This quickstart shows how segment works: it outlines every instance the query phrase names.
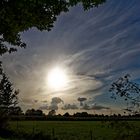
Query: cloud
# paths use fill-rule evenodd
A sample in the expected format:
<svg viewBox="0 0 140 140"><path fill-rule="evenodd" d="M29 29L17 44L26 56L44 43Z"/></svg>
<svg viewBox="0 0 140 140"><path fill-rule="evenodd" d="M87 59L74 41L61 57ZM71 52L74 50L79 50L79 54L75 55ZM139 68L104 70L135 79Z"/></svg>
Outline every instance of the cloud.
<svg viewBox="0 0 140 140"><path fill-rule="evenodd" d="M21 100L20 98L20 102L22 102L23 104L34 105L32 104L36 104L40 101L36 99L34 100L35 99L25 98Z"/></svg>
<svg viewBox="0 0 140 140"><path fill-rule="evenodd" d="M84 104L81 109L86 110L92 110L90 106L86 104Z"/></svg>
<svg viewBox="0 0 140 140"><path fill-rule="evenodd" d="M49 110L58 110L58 104L63 103L64 103L62 99L58 97L53 97L51 103L49 107Z"/></svg>
<svg viewBox="0 0 140 140"><path fill-rule="evenodd" d="M39 109L44 110L49 110L49 106L46 104L47 105L43 105L39 107Z"/></svg>
<svg viewBox="0 0 140 140"><path fill-rule="evenodd" d="M52 104L56 104L63 103L63 100L61 98L57 97L53 97L51 103Z"/></svg>
<svg viewBox="0 0 140 140"><path fill-rule="evenodd" d="M53 97L51 100L51 101L50 105L46 104L41 106L40 109L45 110L58 110L58 106L60 103L64 103L62 99L58 97Z"/></svg>
<svg viewBox="0 0 140 140"><path fill-rule="evenodd" d="M77 105L73 104L66 104L60 109L65 110L71 110L69 109L73 110L78 109Z"/></svg>
<svg viewBox="0 0 140 140"><path fill-rule="evenodd" d="M45 103L49 102L46 100L41 101L44 103Z"/></svg>
<svg viewBox="0 0 140 140"><path fill-rule="evenodd" d="M49 110L58 110L58 104L51 104L48 109Z"/></svg>
<svg viewBox="0 0 140 140"><path fill-rule="evenodd" d="M39 100L34 100L34 103L37 103L38 101Z"/></svg>
<svg viewBox="0 0 140 140"><path fill-rule="evenodd" d="M84 104L82 108L80 109L89 110L107 110L111 108L105 106L99 105L95 105L97 104L92 105Z"/></svg>
<svg viewBox="0 0 140 140"><path fill-rule="evenodd" d="M84 97L80 97L77 99L80 103L80 106L83 106L83 102L87 100L88 99Z"/></svg>
<svg viewBox="0 0 140 140"><path fill-rule="evenodd" d="M5 56L2 59L5 69L11 79L22 92L22 96L30 98L28 103L32 103L32 98L36 95L40 98L44 93L49 98L51 98L53 93L53 96L62 95L69 101L81 96L94 98L98 96L103 97L108 91L108 87L112 81L123 75L123 74L130 73L134 79L138 79L140 74L140 54L140 42L139 38L140 34L140 30L139 26L140 24L139 9L140 1L136 0L127 2L121 0L115 1L110 0L100 7L89 11L85 12L78 7L71 8L70 12L60 15L55 25L55 26L51 32L38 32L37 30L33 29L27 32L23 33L23 39L28 43L29 47L14 54ZM59 92L50 92L46 84L46 73L52 66L57 64L64 65L70 72L67 74L70 76L69 87ZM46 109L58 109L58 105L63 102L59 99L54 98ZM92 108L99 109L103 107L97 105ZM105 100L102 99L102 103L109 102L110 99ZM92 107L85 104L85 109L89 109ZM83 101L79 101L83 106ZM71 97L66 97L71 94Z"/></svg>
<svg viewBox="0 0 140 140"><path fill-rule="evenodd" d="M111 108L99 105L95 105L91 107L93 108L91 109L96 110L102 110L104 109L107 110Z"/></svg>

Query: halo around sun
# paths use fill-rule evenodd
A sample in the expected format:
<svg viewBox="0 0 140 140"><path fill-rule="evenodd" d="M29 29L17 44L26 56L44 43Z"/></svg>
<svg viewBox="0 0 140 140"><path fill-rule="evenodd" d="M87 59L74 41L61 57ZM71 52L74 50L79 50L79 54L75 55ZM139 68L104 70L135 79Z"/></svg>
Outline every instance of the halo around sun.
<svg viewBox="0 0 140 140"><path fill-rule="evenodd" d="M65 70L61 69L63 68L56 67L54 68L48 72L47 79L47 83L50 88L56 90L60 90L66 87L68 80L67 74L66 74Z"/></svg>

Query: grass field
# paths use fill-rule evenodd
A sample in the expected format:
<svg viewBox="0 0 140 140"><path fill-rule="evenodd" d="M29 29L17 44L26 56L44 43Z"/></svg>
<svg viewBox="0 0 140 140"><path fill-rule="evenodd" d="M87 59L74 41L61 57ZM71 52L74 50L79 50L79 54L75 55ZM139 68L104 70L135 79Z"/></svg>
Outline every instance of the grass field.
<svg viewBox="0 0 140 140"><path fill-rule="evenodd" d="M14 122L10 122L10 129L11 129L18 132L19 130L19 132L23 131L29 133L33 133L41 131L44 133L51 134L51 135L56 137L60 140L99 140L113 140L117 138L118 133L122 132L127 134L130 133L129 130L131 128L125 128L128 126L124 127L124 125L125 123L120 121L117 127L117 124L116 127L119 130L111 128L110 126L110 122L92 121L12 121ZM140 127L140 121L132 121L128 122L130 126L133 125L132 129L133 128L136 127L136 128ZM133 140L131 137L130 140Z"/></svg>

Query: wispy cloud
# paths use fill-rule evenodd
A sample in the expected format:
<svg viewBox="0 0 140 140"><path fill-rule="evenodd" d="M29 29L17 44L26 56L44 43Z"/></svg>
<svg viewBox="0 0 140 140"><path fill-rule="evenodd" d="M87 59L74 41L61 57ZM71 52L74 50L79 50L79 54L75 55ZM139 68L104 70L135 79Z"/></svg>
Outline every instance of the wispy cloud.
<svg viewBox="0 0 140 140"><path fill-rule="evenodd" d="M140 69L140 42L139 38L140 34L140 17L139 15L140 1L136 0L132 0L122 1L123 0L113 1L109 0L102 6L85 12L79 7L71 8L70 12L60 16L55 24L55 26L51 32L40 32L35 29L32 29L22 35L24 40L30 45L26 50L20 50L16 53L12 55L3 57L4 65L6 71L18 89L19 87L22 93L21 97L24 98L28 95L30 99L34 98L34 101L38 97L40 101L42 97L49 97L49 100L57 95L62 95L66 102L74 100L81 96L94 98L98 96L103 96L108 92L108 88L111 82L126 73L130 73L134 79L137 79L140 74L139 67ZM70 78L68 87L58 92L49 91L45 81L47 70L56 65L61 65L68 70L68 74ZM54 107L57 108L57 104L55 104Z"/></svg>
<svg viewBox="0 0 140 140"><path fill-rule="evenodd" d="M73 110L78 109L78 106L75 104L66 104L60 109L65 110Z"/></svg>

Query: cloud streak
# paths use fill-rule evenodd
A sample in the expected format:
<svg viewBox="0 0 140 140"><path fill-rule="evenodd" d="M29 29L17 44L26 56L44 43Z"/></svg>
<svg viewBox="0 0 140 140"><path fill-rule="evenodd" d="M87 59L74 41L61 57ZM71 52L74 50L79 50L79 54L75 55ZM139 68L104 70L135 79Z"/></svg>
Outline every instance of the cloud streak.
<svg viewBox="0 0 140 140"><path fill-rule="evenodd" d="M66 104L60 109L65 110L74 110L78 109L78 106L74 104Z"/></svg>
<svg viewBox="0 0 140 140"><path fill-rule="evenodd" d="M63 96L66 100L65 102L73 101L79 97L94 98L98 96L104 96L108 91L110 83L122 75L128 73L132 74L134 80L137 79L140 74L139 67L140 69L140 43L139 39L140 33L140 27L139 29L140 22L139 9L140 1L136 0L128 0L124 2L123 0L113 1L109 0L101 7L85 12L79 7L72 8L70 12L61 15L55 25L55 26L51 32L39 32L34 29L32 29L22 35L23 39L31 46L25 50L19 51L13 55L3 56L4 66L8 74L17 87L21 89L22 94L22 98L26 97L27 95L34 100L45 96L49 97L51 104L45 108L49 109L53 108L58 110L58 104L63 103L59 98L51 100L52 97L56 97L58 94ZM45 77L48 70L55 65L61 65L68 70L68 74L70 78L68 87L58 92L50 91L48 89L45 82ZM103 107L96 106L98 109ZM84 108L92 108L87 106ZM70 103L69 108L72 107Z"/></svg>

